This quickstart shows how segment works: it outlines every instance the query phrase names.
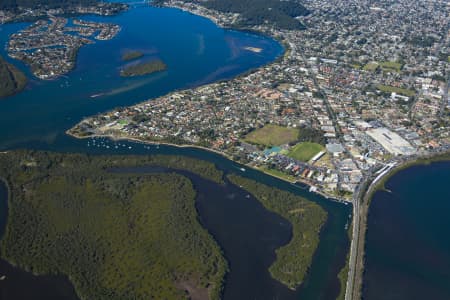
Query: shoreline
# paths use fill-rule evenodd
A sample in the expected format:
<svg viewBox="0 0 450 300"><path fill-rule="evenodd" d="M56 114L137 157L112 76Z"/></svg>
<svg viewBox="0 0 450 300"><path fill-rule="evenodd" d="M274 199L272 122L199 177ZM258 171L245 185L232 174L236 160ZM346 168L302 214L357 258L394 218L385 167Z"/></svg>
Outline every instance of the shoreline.
<svg viewBox="0 0 450 300"><path fill-rule="evenodd" d="M231 80L236 80L249 75L269 65L275 64L279 61L288 57L291 51L289 44L275 36L252 28L230 26L223 24L215 17L200 11L194 7L193 8L171 3L169 4L165 3L156 7L177 9L190 14L208 19L220 28L225 29L238 31L260 35L264 37L276 40L281 46L283 51L271 62L265 64L258 67L252 68L234 77L220 80L187 88L177 89L166 94L157 97L144 100L127 107L131 108L150 101L182 91L191 90L202 87L203 88L223 82L227 82ZM143 141L138 138L128 137L119 137L119 138L109 135L94 135L83 137L71 133L70 130L90 117L86 117L64 132L68 135L80 139L98 137L105 137L114 140L128 140L142 143L153 144L162 144L182 148L196 148L216 153L234 162L261 172L265 174L293 184L296 183L283 178L247 164L243 164L232 159L231 156L221 151L205 147L192 144L177 144L161 141ZM319 195L328 200L348 205L348 203L352 203L352 201L344 198L340 198L335 195L326 193L322 191L309 191ZM295 181L305 184L309 187L316 187L308 181L301 178L299 178ZM208 11L211 9L204 8L200 6L201 9Z"/></svg>
<svg viewBox="0 0 450 300"><path fill-rule="evenodd" d="M289 55L291 50L289 44L283 40L267 32L262 32L250 27L238 26L223 24L219 20L214 17L196 10L191 9L182 5L170 4L165 3L160 6L155 6L153 7L167 8L171 8L180 10L198 17L202 17L209 20L214 23L218 27L224 29L224 30L237 31L249 34L257 35L272 39L277 41L282 47L283 51L275 60L271 62L256 68L251 69L233 78L233 79L237 79L243 76L250 74L254 71L259 69L267 65L273 64ZM230 79L225 79L216 82L228 81ZM212 10L210 9L201 7L205 10ZM206 86L205 84L201 86Z"/></svg>
<svg viewBox="0 0 450 300"><path fill-rule="evenodd" d="M98 6L98 4L84 5L79 6L74 8L75 9L65 11L63 7L53 7L49 6L43 7L37 9L38 13L30 15L26 15L25 12L27 8L25 7L18 7L20 13L19 16L11 17L5 16L6 20L4 19L0 20L0 25L10 24L17 23L25 23L34 22L38 20L47 18L48 16L47 10L52 9L58 10L58 12L54 14L58 17L66 17L89 16L103 16L107 17L114 16L123 12L131 8L127 3L121 3L107 2L110 3L110 11L106 10L101 11L103 7ZM7 13L11 13L11 9L0 9L2 11ZM97 7L98 11L86 11L86 9L92 9Z"/></svg>
<svg viewBox="0 0 450 300"><path fill-rule="evenodd" d="M236 163L245 167L265 174L291 184L295 186L295 183L298 182L306 185L310 188L315 186L312 185L307 181L302 179L298 179L294 182L282 177L265 171L259 168L257 168L249 164L244 164L235 160L228 154L224 152L210 148L202 146L191 144L176 144L164 141L160 141L142 140L138 138L128 137L116 137L109 135L100 135L80 136L76 134L71 133L69 128L65 133L67 135L80 140L99 138L104 138L109 139L113 141L129 141L147 145L162 145L174 147L179 148L189 148L198 149L206 151L217 154L229 160L234 163ZM345 199L341 199L325 193L320 191L311 191L305 189L307 192L317 194L321 196L327 200L342 204L347 205L352 202ZM298 187L300 190L301 188L299 185Z"/></svg>
<svg viewBox="0 0 450 300"><path fill-rule="evenodd" d="M231 26L224 24L214 17L191 8L179 5L169 5L165 3L165 4L158 7L165 8L170 8L177 9L190 14L208 19L220 28L245 32L251 34L257 34L277 41L282 47L282 52L273 61L246 71L234 77L203 84L196 86L190 87L186 90L191 90L195 88L206 87L222 82L226 82L244 77L257 71L266 66L274 64L284 59L288 59L291 54L291 49L290 44L269 33L253 29ZM144 141L138 138L126 137L116 137L108 135L77 136L77 135L70 132L71 128L65 132L70 136L79 139L85 139L97 137L107 138L114 141L125 140L151 145L160 145L158 144L181 148L195 148L211 152L219 155L235 163L237 163L251 169L264 173L264 174L294 185L294 182L252 166L248 164L243 164L232 159L231 156L221 151L201 146L190 144L175 144L166 142L150 141ZM334 195L329 195L320 191L309 191L309 187L314 187L309 182L299 179L297 181L308 186L307 192L318 194L327 200L346 205L351 202L354 208L354 204L352 200L340 199ZM130 106L128 107L134 107L140 104L160 98L161 96L153 98L147 99ZM187 89L178 89L165 94L167 96ZM72 128L81 123L88 118L84 118L79 122L75 124ZM345 263L344 268L348 265Z"/></svg>
<svg viewBox="0 0 450 300"><path fill-rule="evenodd" d="M374 195L377 191L385 189L384 184L391 178L399 172L415 166L425 166L434 163L450 161L450 150L446 150L446 151L428 154L410 159L404 161L397 165L384 175L378 180L372 190L370 195L368 195L369 205L370 205Z"/></svg>
<svg viewBox="0 0 450 300"><path fill-rule="evenodd" d="M353 299L361 299L363 290L362 291L364 276L366 239L367 229L367 220L373 198L376 193L377 192L385 189L384 184L399 172L415 166L424 166L435 163L450 161L450 150L446 150L441 152L431 153L417 157L407 159L396 165L380 177L377 177L371 181L362 183L362 185L366 184L367 187L360 197L361 206L359 208L359 215L358 226L353 222L354 233L356 229L357 240L355 246L355 235L353 235L351 243L350 251L356 251L354 255L354 259L350 268L347 283L347 291L345 297L346 300ZM353 281L349 288L349 280ZM353 274L352 273L351 267L354 267ZM356 210L353 217L356 217ZM350 258L352 258L352 253L350 253Z"/></svg>
<svg viewBox="0 0 450 300"><path fill-rule="evenodd" d="M360 299L362 294L362 287L364 267L365 240L367 229L367 218L370 206L370 201L373 196L382 186L382 184L399 171L407 168L415 164L426 164L428 159L445 155L443 152L424 155L421 157L415 157L397 165L384 174L375 183L372 177L365 181L359 183L358 188L363 188L363 191L359 190L355 201L341 201L353 203L352 227L353 225L349 256L349 273L346 285L345 299ZM283 47L284 52L275 60L265 65L270 65L290 54L290 48L288 44L281 41L277 38L265 32L243 28L228 26L212 16L204 12L196 10L195 7L189 7L173 4L165 4L160 7L179 9L185 12L208 19L221 28L241 31L264 36L277 40ZM160 144L182 148L196 148L216 153L233 162L238 163L247 167L292 184L293 182L284 178L246 164L242 164L234 160L226 153L206 147L189 144L182 145L164 142L150 141L144 141L138 138L124 137L119 138L108 135L95 135L82 137L69 133L70 128L66 133L71 136L80 139L99 137L108 138L112 140L125 140L137 142L145 144ZM265 66L261 66L250 70L232 78L236 80ZM333 202L333 197L320 192L314 192ZM197 86L206 87L216 83L231 80L229 79L219 80L219 81ZM148 99L139 103L148 102L157 98ZM297 180L309 186L310 188L310 184L301 180ZM176 90L166 94L168 95L178 92ZM350 264L354 264L353 270ZM129 107L137 106L138 103ZM77 125L84 121L82 119ZM441 160L450 160L450 156L449 158ZM356 272L350 276L352 271ZM197 87L190 87L189 90ZM424 163L419 162L425 159Z"/></svg>
<svg viewBox="0 0 450 300"><path fill-rule="evenodd" d="M7 204L7 211L9 208L9 203L12 195L12 191L11 190L10 185L7 179L1 176L0 177L0 183L4 185L6 187L7 193L6 206ZM8 218L8 211L6 214L6 218L5 225L6 226ZM3 235L4 234L0 234L0 241L3 237ZM5 154L8 152L0 152L0 154ZM1 233L1 230L0 232Z"/></svg>

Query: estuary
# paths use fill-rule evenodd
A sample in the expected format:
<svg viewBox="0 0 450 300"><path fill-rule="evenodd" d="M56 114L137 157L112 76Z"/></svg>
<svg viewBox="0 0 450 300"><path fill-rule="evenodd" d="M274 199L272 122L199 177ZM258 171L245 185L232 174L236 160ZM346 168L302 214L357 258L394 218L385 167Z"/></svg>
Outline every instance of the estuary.
<svg viewBox="0 0 450 300"><path fill-rule="evenodd" d="M84 117L111 109L118 106L126 106L176 90L188 88L220 80L225 80L273 61L283 53L282 45L272 39L258 35L219 28L209 20L175 9L140 6L114 17L81 17L85 20L118 24L124 28L114 40L86 46L80 50L75 70L67 75L51 81L44 81L33 78L27 67L9 59L32 79L25 91L0 102L0 150L11 150L20 148L66 152L80 152L92 154L168 154L188 156L213 162L218 168L228 173L236 173L264 184L295 193L319 204L328 212L328 219L321 231L321 239L310 269L301 287L294 293L272 279L268 273L262 273L273 258L274 247L280 246L289 240L289 225L278 216L268 212L253 199L245 208L239 200L228 203L218 195L205 206L206 197L198 202L198 211L206 229L213 234L223 249L231 268L230 281L225 284L224 299L246 299L257 292L258 299L270 299L274 296L308 299L335 299L339 293L340 285L337 275L344 266L349 244L347 229L351 219L351 207L327 199L291 184L250 169L242 171L242 166L214 153L193 148L180 148L161 145L147 145L124 141L116 142L105 139L76 140L63 133ZM150 57L163 60L169 66L167 71L138 78L121 78L119 72L122 65L121 56L131 49L139 51ZM259 228L265 228L265 233L272 235L280 231L279 241L275 244L262 235L251 237L263 247L254 252L251 260L241 259L239 252L226 251L235 248L237 241L246 241ZM0 43L6 45L9 35L27 26L29 24L10 24L1 26ZM231 184L220 189L222 195L244 192ZM235 230L232 215L233 211L240 211L239 225L250 230ZM224 211L221 219L215 218L221 205ZM198 182L205 190L204 194L213 190ZM255 248L257 244L251 243L247 251ZM243 282L241 278L250 278L251 282ZM260 277L265 287L260 290ZM234 238L225 238L232 231ZM3 46L0 53L7 57ZM258 211L258 220L252 215ZM253 52L247 49L261 49Z"/></svg>

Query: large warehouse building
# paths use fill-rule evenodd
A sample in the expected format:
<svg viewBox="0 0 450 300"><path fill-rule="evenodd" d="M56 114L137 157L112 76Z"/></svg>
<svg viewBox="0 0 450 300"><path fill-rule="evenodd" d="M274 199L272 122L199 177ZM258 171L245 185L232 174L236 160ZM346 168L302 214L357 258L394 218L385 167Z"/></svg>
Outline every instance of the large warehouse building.
<svg viewBox="0 0 450 300"><path fill-rule="evenodd" d="M415 153L416 149L406 140L396 133L391 131L386 128L382 127L380 128L372 129L367 131L366 133L385 148L389 153L396 155L410 155Z"/></svg>

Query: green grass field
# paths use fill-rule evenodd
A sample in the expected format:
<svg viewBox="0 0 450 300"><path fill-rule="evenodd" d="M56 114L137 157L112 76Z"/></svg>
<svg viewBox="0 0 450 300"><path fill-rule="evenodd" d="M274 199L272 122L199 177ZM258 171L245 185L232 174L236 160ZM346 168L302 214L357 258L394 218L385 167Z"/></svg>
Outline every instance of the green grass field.
<svg viewBox="0 0 450 300"><path fill-rule="evenodd" d="M380 65L384 71L392 71L400 72L403 65L397 62L387 61L383 61L385 62L380 62Z"/></svg>
<svg viewBox="0 0 450 300"><path fill-rule="evenodd" d="M244 139L245 141L253 144L257 144L267 146L277 146L292 142L295 142L298 138L299 133L298 129L293 128L289 128L276 125L268 124L261 128L255 130L246 135Z"/></svg>
<svg viewBox="0 0 450 300"><path fill-rule="evenodd" d="M392 71L396 72L400 72L402 67L402 64L397 62L389 61L385 61L381 62L370 62L366 64L363 68L365 71L369 71L373 72L373 71L377 70L378 67L381 67L383 71L387 72Z"/></svg>
<svg viewBox="0 0 450 300"><path fill-rule="evenodd" d="M416 92L412 90L390 86L384 85L378 85L377 87L380 91L392 93L392 92L409 97L412 97L416 95Z"/></svg>
<svg viewBox="0 0 450 300"><path fill-rule="evenodd" d="M374 62L370 62L366 64L363 68L363 70L368 71L375 71L379 65L378 63Z"/></svg>
<svg viewBox="0 0 450 300"><path fill-rule="evenodd" d="M303 142L294 146L289 153L288 156L297 160L306 162L308 161L325 148L321 145L316 143L307 142Z"/></svg>

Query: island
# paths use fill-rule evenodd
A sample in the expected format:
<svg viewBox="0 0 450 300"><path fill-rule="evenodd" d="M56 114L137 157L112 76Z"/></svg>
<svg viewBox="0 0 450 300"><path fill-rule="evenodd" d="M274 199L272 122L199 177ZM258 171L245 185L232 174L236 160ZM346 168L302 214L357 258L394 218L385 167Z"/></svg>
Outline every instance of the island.
<svg viewBox="0 0 450 300"><path fill-rule="evenodd" d="M6 61L0 56L0 98L2 98L13 95L19 92L25 88L27 81L25 74L24 74L14 66Z"/></svg>
<svg viewBox="0 0 450 300"><path fill-rule="evenodd" d="M24 62L29 65L33 74L40 79L52 79L67 73L74 68L78 51L83 45L95 43L91 38L98 40L109 40L115 37L120 31L120 26L114 24L100 23L81 20L74 20L72 26L67 26L68 19L60 17L50 17L49 21L47 20L39 20L17 33L11 34L7 49L10 57Z"/></svg>
<svg viewBox="0 0 450 300"><path fill-rule="evenodd" d="M139 51L129 51L122 55L122 60L125 61L129 61L134 60L140 58L144 56L144 53L143 53Z"/></svg>
<svg viewBox="0 0 450 300"><path fill-rule="evenodd" d="M130 77L141 76L150 74L167 70L167 66L162 60L158 59L154 60L152 60L148 62L142 62L124 67L120 72L120 76L125 77Z"/></svg>

